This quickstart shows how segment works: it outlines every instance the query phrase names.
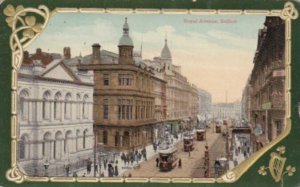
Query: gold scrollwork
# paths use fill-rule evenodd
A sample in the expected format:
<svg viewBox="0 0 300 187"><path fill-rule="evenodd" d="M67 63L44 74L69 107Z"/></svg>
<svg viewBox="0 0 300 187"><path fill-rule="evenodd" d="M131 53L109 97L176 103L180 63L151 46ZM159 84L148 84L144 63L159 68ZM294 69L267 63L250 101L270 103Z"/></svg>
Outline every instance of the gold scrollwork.
<svg viewBox="0 0 300 187"><path fill-rule="evenodd" d="M23 58L23 49L31 43L38 34L42 32L46 26L48 22L49 18L49 10L46 6L42 5L39 6L38 9L34 8L25 8L21 5L15 7L11 5L7 5L7 6L4 10L4 14L7 16L6 21L8 25L12 29L12 33L10 37L10 46L13 53L13 66L16 70L20 66ZM28 14L32 14L32 13L36 14L40 16L44 19L44 23L36 23L36 17ZM19 38L21 31L23 37Z"/></svg>
<svg viewBox="0 0 300 187"><path fill-rule="evenodd" d="M285 169L285 165L287 158L282 156L285 152L285 147L283 146L281 146L276 149L277 152L272 152L270 156L271 157L269 161L269 167L264 166L260 166L258 170L258 173L263 176L265 176L268 174L268 170L275 182L281 182L281 187L285 186L284 185L284 178L286 175L291 176L293 176L294 172L296 172L296 168L290 165L288 165Z"/></svg>
<svg viewBox="0 0 300 187"><path fill-rule="evenodd" d="M284 8L281 13L280 17L284 20L291 19L297 19L299 14L293 3L289 2L287 2L286 4L285 2Z"/></svg>
<svg viewBox="0 0 300 187"><path fill-rule="evenodd" d="M14 167L10 169L6 172L6 178L10 181L14 181L16 183L20 183L24 182L24 174L19 170L17 166Z"/></svg>

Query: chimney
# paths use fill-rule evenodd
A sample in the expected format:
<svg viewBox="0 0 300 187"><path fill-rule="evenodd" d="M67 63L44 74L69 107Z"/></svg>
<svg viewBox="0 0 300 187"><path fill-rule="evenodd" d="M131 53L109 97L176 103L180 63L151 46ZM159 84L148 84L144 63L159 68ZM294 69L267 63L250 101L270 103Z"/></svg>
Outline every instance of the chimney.
<svg viewBox="0 0 300 187"><path fill-rule="evenodd" d="M64 47L63 49L64 59L70 59L71 57L71 51L70 47Z"/></svg>
<svg viewBox="0 0 300 187"><path fill-rule="evenodd" d="M23 63L26 64L30 64L29 52L28 51L24 51L23 59Z"/></svg>
<svg viewBox="0 0 300 187"><path fill-rule="evenodd" d="M37 56L41 56L42 55L42 51L41 48L37 48L36 50L36 54Z"/></svg>
<svg viewBox="0 0 300 187"><path fill-rule="evenodd" d="M97 63L101 63L100 48L102 47L97 43L96 43L92 45L92 63L97 64Z"/></svg>

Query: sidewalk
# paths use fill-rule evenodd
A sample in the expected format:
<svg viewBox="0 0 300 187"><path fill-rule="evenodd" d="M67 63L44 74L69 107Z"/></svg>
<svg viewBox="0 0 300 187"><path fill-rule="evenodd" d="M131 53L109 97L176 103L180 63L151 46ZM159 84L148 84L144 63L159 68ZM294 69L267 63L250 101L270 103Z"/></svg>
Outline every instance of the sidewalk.
<svg viewBox="0 0 300 187"><path fill-rule="evenodd" d="M118 166L117 164L119 176L123 176L124 172L131 170L134 170L134 166L136 166L146 161L143 158L137 163L135 160L133 164L126 164L126 166L119 156L116 160L118 161ZM94 175L94 167L92 164L91 171L88 175L87 172L86 167L76 171L78 176L81 177L85 174L86 177L93 177ZM151 143L150 145L146 146L147 158L147 160L151 160L154 156L158 154L157 150L156 152L155 152ZM104 168L103 162L101 165L103 167L99 168L98 166L98 173L96 173L96 176L100 177L100 175L103 171L104 175L104 177L108 177L108 167ZM181 139L181 136L179 135L178 139L173 138L175 139L174 140L173 144L177 144ZM116 163L117 162L115 162L112 164L115 169ZM71 177L73 174L71 170L70 175ZM141 151L141 149L137 150L140 151Z"/></svg>

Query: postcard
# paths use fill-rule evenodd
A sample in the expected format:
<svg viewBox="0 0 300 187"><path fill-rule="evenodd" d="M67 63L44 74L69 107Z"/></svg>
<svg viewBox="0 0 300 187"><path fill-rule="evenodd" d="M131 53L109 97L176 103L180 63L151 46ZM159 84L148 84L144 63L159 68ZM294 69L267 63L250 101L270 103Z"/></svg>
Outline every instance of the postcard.
<svg viewBox="0 0 300 187"><path fill-rule="evenodd" d="M177 183L204 185L256 186L300 186L299 158L300 152L297 148L300 110L299 91L298 34L299 25L298 14L299 2L273 2L252 7L254 1L245 7L231 3L227 6L201 2L194 0L183 5L178 1L140 5L136 2L127 6L119 2L104 4L90 1L52 2L28 2L4 1L1 5L1 78L1 112L1 135L2 157L0 186L27 186L42 185L55 186L59 181L61 186L79 183L83 185L111 185L118 183L150 186L157 182L162 186Z"/></svg>

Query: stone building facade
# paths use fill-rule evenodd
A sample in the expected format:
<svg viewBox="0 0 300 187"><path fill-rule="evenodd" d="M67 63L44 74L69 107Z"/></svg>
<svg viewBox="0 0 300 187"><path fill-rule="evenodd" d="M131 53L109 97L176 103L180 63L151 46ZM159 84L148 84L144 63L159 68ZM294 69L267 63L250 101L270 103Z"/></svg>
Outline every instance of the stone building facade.
<svg viewBox="0 0 300 187"><path fill-rule="evenodd" d="M85 70L93 70L95 83L94 92L94 116L97 138L97 142L105 147L120 149L128 149L146 146L154 141L154 127L158 120L162 120L164 116L163 107L161 107L165 102L165 96L161 92L165 90L166 82L155 75L151 68L139 66L134 62L133 53L133 42L129 35L129 27L126 19L123 29L123 35L120 40L118 46L119 50L119 54L112 53L104 58L101 52L99 44L94 43L90 63L84 63L80 65L80 69ZM117 55L116 63L112 60Z"/></svg>
<svg viewBox="0 0 300 187"><path fill-rule="evenodd" d="M234 101L236 102L228 103L214 103L212 106L212 114L214 119L220 119L218 120L229 119L236 119L236 120L240 119L241 115L241 102L239 101Z"/></svg>
<svg viewBox="0 0 300 187"><path fill-rule="evenodd" d="M133 42L129 35L129 26L126 20L123 26L123 33L118 46L119 50L118 54L101 49L99 44L93 44L92 54L84 57L77 57L76 60L67 60L69 65L79 64L80 70L93 70L95 83L94 92L94 114L95 124L97 131L97 142L102 146L118 149L126 149L140 147L144 146L157 140L163 136L164 126L167 122L177 123L177 132L179 128L178 125L183 119L191 123L195 121L198 111L198 99L197 88L189 83L186 77L182 76L180 72L180 66L176 66L172 64L172 57L166 41L160 57L156 57L152 60L142 59L142 51L133 51Z"/></svg>
<svg viewBox="0 0 300 187"><path fill-rule="evenodd" d="M43 164L47 161L50 163L48 171L49 176L65 175L65 165L70 164L72 169L85 159L92 156L93 140L93 72L74 72L66 65L62 61L62 59L56 59L46 65L40 60L33 60L31 64L27 63L22 65L18 72L18 144L17 153L18 164L27 175L44 175L44 168Z"/></svg>
<svg viewBox="0 0 300 187"><path fill-rule="evenodd" d="M285 22L278 17L267 17L264 23L265 27L259 30L258 37L258 44L254 59L254 67L251 74L250 79L251 92L250 96L251 101L250 106L250 123L253 129L253 149L258 150L278 136L285 128L285 79L285 50Z"/></svg>

